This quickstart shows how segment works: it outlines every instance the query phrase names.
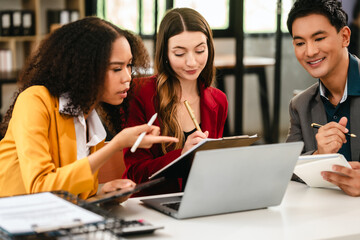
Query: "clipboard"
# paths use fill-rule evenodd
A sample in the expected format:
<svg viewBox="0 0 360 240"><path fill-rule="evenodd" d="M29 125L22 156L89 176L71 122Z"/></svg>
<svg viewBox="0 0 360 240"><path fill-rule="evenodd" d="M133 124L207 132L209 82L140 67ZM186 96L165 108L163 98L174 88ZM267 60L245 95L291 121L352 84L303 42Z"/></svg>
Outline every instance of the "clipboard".
<svg viewBox="0 0 360 240"><path fill-rule="evenodd" d="M169 178L182 178L187 179L195 153L199 151L217 149L230 148L237 147L248 146L260 139L257 134L249 136L250 135L244 135L228 137L220 138L216 139L210 138L205 139L197 144L184 154L179 157L167 165L150 176L149 179L153 179L162 177Z"/></svg>
<svg viewBox="0 0 360 240"><path fill-rule="evenodd" d="M57 235L61 236L61 231L65 229L86 229L90 226L97 226L105 223L106 219L104 211L94 206L86 205L83 200L65 191L56 191L52 192L45 192L7 197L0 198L2 209L0 213L0 239L27 239L27 237L36 239L49 234Z"/></svg>
<svg viewBox="0 0 360 240"><path fill-rule="evenodd" d="M86 201L91 204L95 204L108 202L120 197L122 197L138 192L142 190L153 186L165 180L165 178L159 178L138 184L134 187L132 188L122 189L104 194L95 195L95 196L88 199Z"/></svg>
<svg viewBox="0 0 360 240"><path fill-rule="evenodd" d="M19 207L10 207L3 206L2 210L7 209L6 213L1 212L0 225L0 239L9 240L21 239L23 240L46 239L57 239L61 237L68 239L88 239L90 233L97 239L119 239L120 236L131 235L146 233L151 233L158 229L162 229L164 227L153 225L143 219L137 220L126 220L116 217L107 210L99 207L97 204L90 204L85 200L79 198L65 191L54 191L52 192L46 192L31 194L12 196L15 197L21 197L24 203L19 211ZM31 203L35 204L40 210L40 214L45 211L47 217L42 220L45 224L38 224L34 216L30 217L26 217L18 212L23 212L27 213L26 207L32 207ZM53 205L64 200L73 206L67 209ZM59 214L49 214L49 209L48 204L60 211L66 211ZM12 197L1 197L14 206L18 201L14 202ZM68 218L66 222L59 222L59 216ZM151 181L151 186L163 180L157 178L157 181ZM142 187L150 186L150 182L145 182ZM19 224L19 221L27 221L27 225ZM47 206L44 205L44 199L47 199ZM86 215L80 214L79 216L79 211L83 211ZM19 228L13 229L14 225L19 226ZM39 214L38 210L34 210L35 214ZM33 197L38 198L34 203ZM14 214L18 214L18 217L14 217ZM75 218L71 217L76 214Z"/></svg>

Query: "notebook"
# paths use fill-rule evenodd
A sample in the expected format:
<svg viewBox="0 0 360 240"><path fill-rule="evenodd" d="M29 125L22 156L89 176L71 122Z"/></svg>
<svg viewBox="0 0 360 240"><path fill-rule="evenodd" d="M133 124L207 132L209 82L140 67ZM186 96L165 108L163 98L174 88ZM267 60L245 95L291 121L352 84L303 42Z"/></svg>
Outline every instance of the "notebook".
<svg viewBox="0 0 360 240"><path fill-rule="evenodd" d="M190 171L186 186L182 196L168 197L158 197L146 199L141 199L144 204L175 218L180 219L219 214L264 208L279 205L282 200L288 184L290 180L295 166L303 146L303 142L273 144L200 151L196 153Z"/></svg>
<svg viewBox="0 0 360 240"><path fill-rule="evenodd" d="M310 187L335 188L339 188L339 187L323 179L321 172L324 171L333 171L332 168L333 165L338 165L350 168L352 167L350 165L343 155L338 153L332 154L320 154L312 155L300 156L296 166L295 165L294 173Z"/></svg>

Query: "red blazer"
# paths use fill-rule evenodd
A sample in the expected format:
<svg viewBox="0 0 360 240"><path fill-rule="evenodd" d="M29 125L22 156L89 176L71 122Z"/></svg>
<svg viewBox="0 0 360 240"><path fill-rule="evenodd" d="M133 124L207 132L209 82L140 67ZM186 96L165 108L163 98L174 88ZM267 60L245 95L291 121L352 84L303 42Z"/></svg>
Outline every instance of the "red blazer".
<svg viewBox="0 0 360 240"><path fill-rule="evenodd" d="M155 144L149 149L137 149L135 153L131 153L129 148L124 150L124 159L126 167L123 177L131 179L137 183L148 181L148 177L174 160L181 155L182 149L171 151L164 155L162 152L160 144ZM209 131L209 138L219 138L223 136L223 131L228 109L228 102L225 94L221 91L212 87L200 88L201 127L203 131ZM129 115L127 127L139 125L146 123L156 111L157 107L155 103L156 101L156 76L145 78L135 79L133 85L132 93L129 108ZM147 193L156 194L181 191L181 180L172 179L161 186L157 186L155 190ZM158 119L156 119L154 125L161 127Z"/></svg>

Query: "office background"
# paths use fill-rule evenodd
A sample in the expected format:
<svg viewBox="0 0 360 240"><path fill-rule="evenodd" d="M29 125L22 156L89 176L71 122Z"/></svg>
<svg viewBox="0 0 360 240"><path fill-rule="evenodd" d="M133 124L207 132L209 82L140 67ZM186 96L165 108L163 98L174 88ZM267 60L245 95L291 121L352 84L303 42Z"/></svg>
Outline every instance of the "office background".
<svg viewBox="0 0 360 240"><path fill-rule="evenodd" d="M279 137L278 141L281 142L285 141L287 130L289 125L288 104L294 94L294 90L300 90L305 89L316 81L303 69L295 58L291 38L287 32L283 21L283 28L281 50L281 66L280 71L281 85L280 90ZM244 16L243 56L254 56L275 58L276 52L276 40L275 29L263 30L252 21L257 18L261 19L261 16L255 16L260 13L256 11L256 3L266 5L264 9L271 13L276 22L276 4L282 1L282 19L286 20L287 12L291 6L293 0L275 0L263 2L264 0L253 1L248 0L244 0ZM244 134L252 134L256 133L263 135L260 101L258 93L259 89L259 84L254 74L243 74L244 86L243 93L236 93L234 87L236 79L232 74L225 77L225 89L229 102L229 125L230 135L234 134L234 129L235 121L234 117L237 110L235 107L235 94L243 94L243 119L242 128ZM217 55L226 54L236 54L236 39L232 37L220 36L225 34L215 34L215 46ZM275 76L275 66L268 66L266 69L270 108L270 118L274 107L273 99ZM2 105L0 113L4 114L11 102L12 96L16 88L16 84L6 84L2 86ZM66 0L41 0L41 11L46 11L46 9L63 8ZM22 0L0 0L0 10L15 9L21 8ZM86 12L98 12L97 5L104 1L86 0ZM344 0L343 3L344 8L348 13L351 21L351 15L352 9L356 0ZM144 41L150 53L153 54L153 38L144 36ZM170 1L174 4L181 2L186 5L192 6L192 2L200 2L198 1ZM216 4L217 0L207 0L208 4ZM235 0L225 0L225 4L233 4ZM42 22L42 28L46 28L46 23ZM235 14L239 14L238 9L233 10ZM208 7L205 4L196 6ZM159 4L160 12L163 5ZM160 1L165 3L167 5L169 1ZM107 4L113 0L106 0ZM159 21L161 20L161 15L159 12ZM250 6L251 1L255 5ZM19 61L24 61L24 59L19 59ZM129 2L137 2L132 0Z"/></svg>

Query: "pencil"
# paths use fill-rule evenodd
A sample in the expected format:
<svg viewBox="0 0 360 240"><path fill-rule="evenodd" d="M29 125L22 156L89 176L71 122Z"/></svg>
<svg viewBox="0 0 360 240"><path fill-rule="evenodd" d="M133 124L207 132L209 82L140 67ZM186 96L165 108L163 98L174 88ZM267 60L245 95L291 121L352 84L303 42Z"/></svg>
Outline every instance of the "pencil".
<svg viewBox="0 0 360 240"><path fill-rule="evenodd" d="M318 129L323 126L321 125L316 123L312 123L311 126L312 127ZM357 137L355 134L349 133L345 133L346 135L354 138Z"/></svg>
<svg viewBox="0 0 360 240"><path fill-rule="evenodd" d="M192 109L191 108L187 100L185 100L184 103L187 110L195 126L195 127L198 131L202 131L196 119Z"/></svg>

